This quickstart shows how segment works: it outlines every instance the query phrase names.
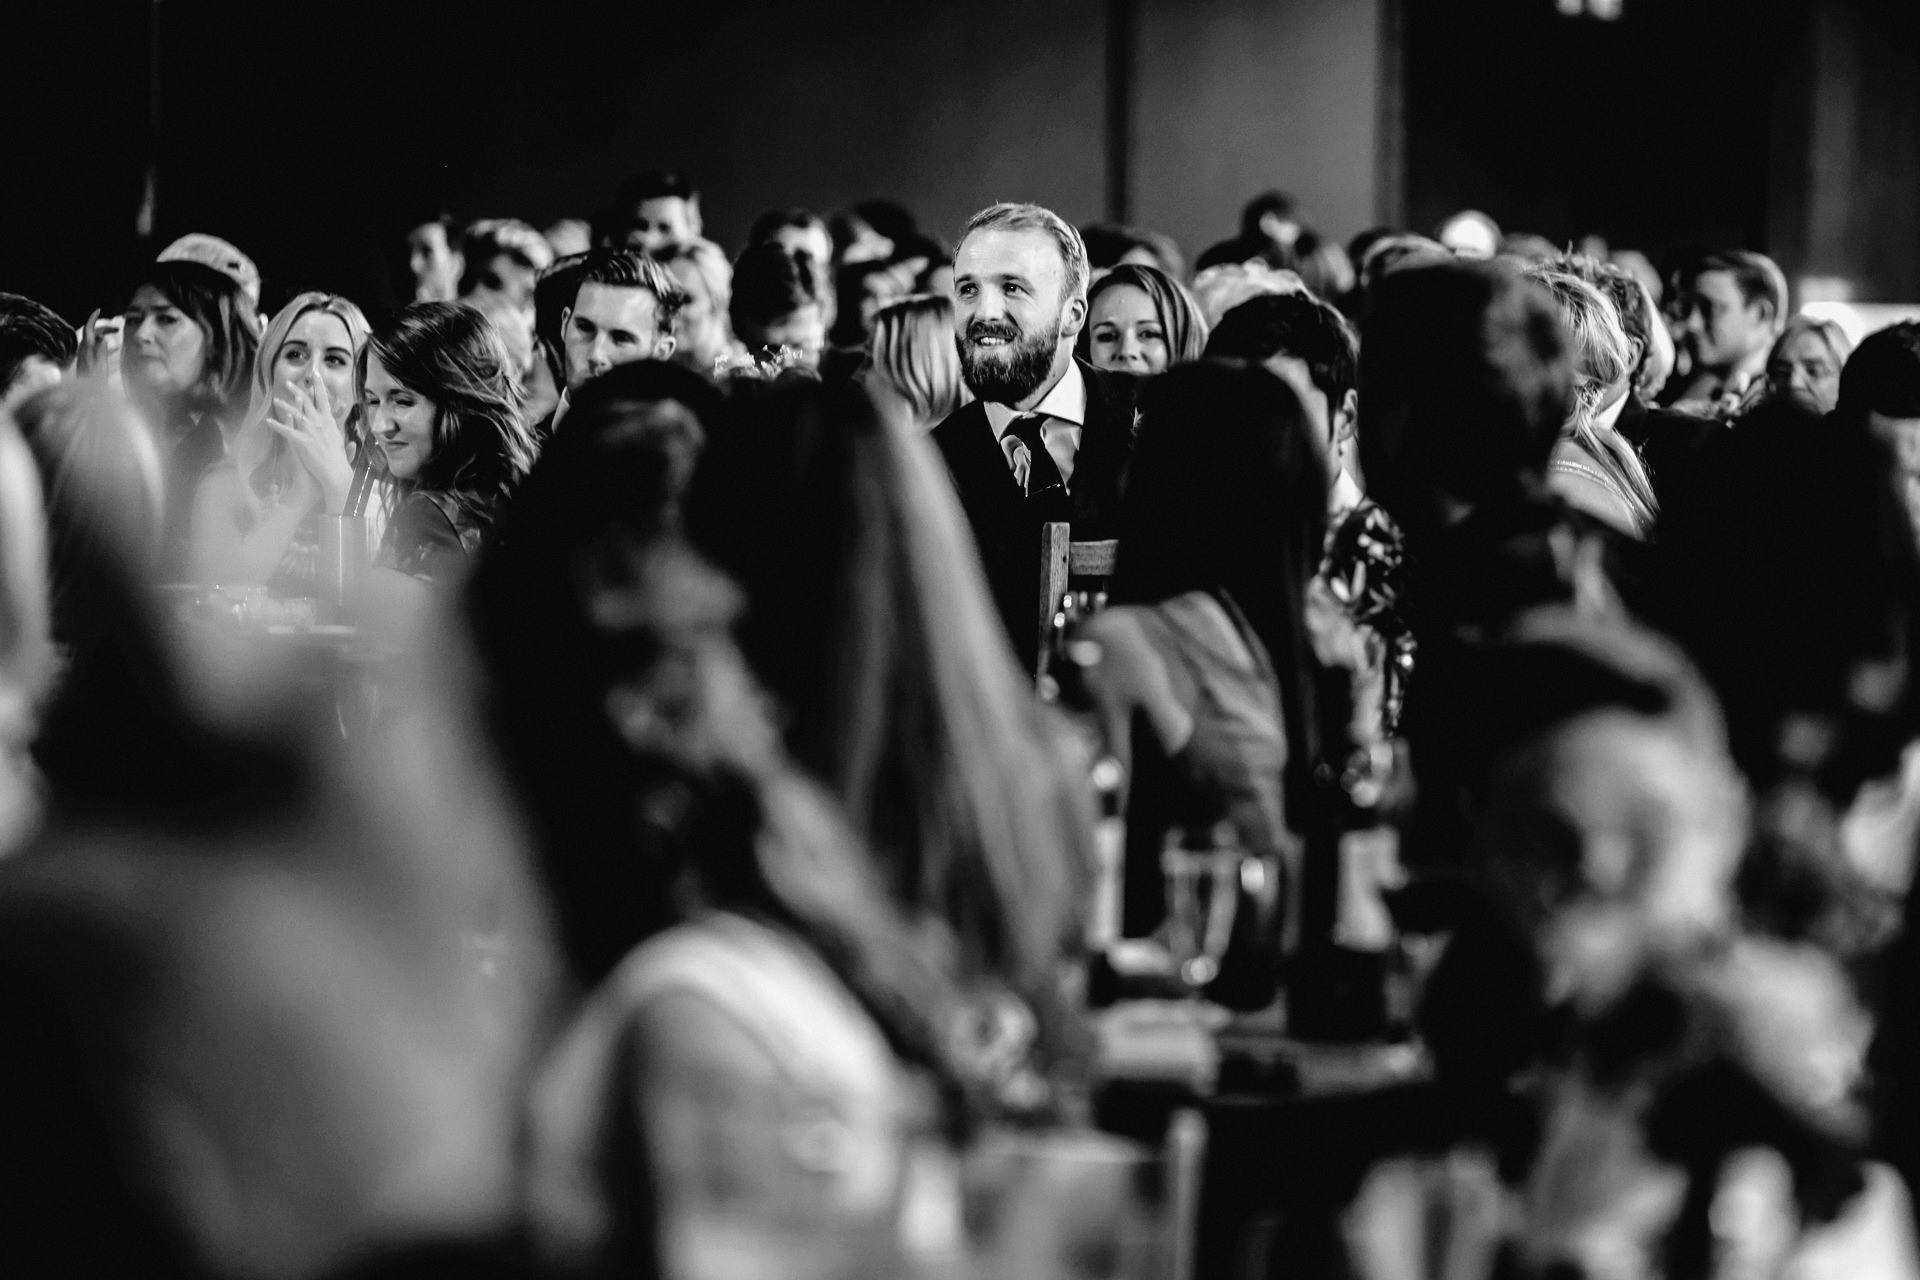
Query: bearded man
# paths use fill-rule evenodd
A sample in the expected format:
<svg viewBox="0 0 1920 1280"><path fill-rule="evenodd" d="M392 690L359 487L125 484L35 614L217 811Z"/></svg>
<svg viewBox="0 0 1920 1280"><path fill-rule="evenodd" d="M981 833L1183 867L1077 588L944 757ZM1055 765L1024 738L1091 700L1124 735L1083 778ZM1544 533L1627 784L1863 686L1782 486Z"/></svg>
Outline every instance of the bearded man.
<svg viewBox="0 0 1920 1280"><path fill-rule="evenodd" d="M954 258L955 329L964 380L977 398L933 429L932 437L945 460L974 533L994 599L1017 653L1029 671L1035 666L1039 632L1039 531L1045 522L1068 521L1077 540L1108 538L1116 534L1121 478L1131 449L1138 382L1129 376L1101 371L1073 357L1074 344L1087 319L1088 260L1079 232L1056 214L1037 205L1000 203L973 215L962 234Z"/></svg>

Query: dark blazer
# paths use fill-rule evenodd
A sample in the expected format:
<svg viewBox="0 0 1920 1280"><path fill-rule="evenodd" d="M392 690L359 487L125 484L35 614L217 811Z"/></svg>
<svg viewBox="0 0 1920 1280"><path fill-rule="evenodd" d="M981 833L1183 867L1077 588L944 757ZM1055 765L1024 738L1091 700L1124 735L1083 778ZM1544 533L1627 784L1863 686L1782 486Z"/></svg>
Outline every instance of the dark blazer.
<svg viewBox="0 0 1920 1280"><path fill-rule="evenodd" d="M1648 407L1632 394L1615 423L1618 432L1639 450L1649 471L1657 502L1663 511L1684 500L1698 479L1703 452L1726 427L1717 420L1666 409Z"/></svg>
<svg viewBox="0 0 1920 1280"><path fill-rule="evenodd" d="M1103 372L1077 360L1085 383L1088 402L1068 495L1055 491L1030 497L1020 491L980 401L962 407L933 429L932 438L945 461L973 533L994 600L1016 652L1027 669L1032 670L1038 651L1039 534L1042 523L1070 521L1076 540L1116 537L1122 481L1133 443L1134 410L1141 380L1128 375Z"/></svg>

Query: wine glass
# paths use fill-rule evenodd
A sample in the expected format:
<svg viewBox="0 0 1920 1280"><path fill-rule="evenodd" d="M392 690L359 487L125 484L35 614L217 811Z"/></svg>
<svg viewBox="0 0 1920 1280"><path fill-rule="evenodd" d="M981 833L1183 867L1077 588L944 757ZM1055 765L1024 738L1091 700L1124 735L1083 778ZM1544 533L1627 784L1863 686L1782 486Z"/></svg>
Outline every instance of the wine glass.
<svg viewBox="0 0 1920 1280"><path fill-rule="evenodd" d="M1204 831L1178 827L1168 832L1161 856L1168 908L1168 944L1181 977L1194 999L1217 976L1234 927L1244 856L1236 829L1223 821Z"/></svg>

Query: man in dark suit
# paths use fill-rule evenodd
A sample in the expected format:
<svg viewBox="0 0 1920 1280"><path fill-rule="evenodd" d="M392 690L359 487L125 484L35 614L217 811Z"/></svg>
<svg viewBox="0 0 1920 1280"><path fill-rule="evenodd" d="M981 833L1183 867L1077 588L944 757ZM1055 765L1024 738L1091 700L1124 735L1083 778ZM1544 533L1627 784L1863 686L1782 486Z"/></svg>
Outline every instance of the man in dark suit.
<svg viewBox="0 0 1920 1280"><path fill-rule="evenodd" d="M1038 655L1039 535L1044 522L1069 521L1076 539L1108 538L1116 535L1121 481L1132 445L1136 380L1097 370L1073 357L1074 342L1086 323L1087 254L1077 231L1057 215L1039 206L1002 203L973 216L954 256L956 336L965 381L977 398L933 429L932 438L943 455L972 528L996 605L1020 659L1031 671Z"/></svg>

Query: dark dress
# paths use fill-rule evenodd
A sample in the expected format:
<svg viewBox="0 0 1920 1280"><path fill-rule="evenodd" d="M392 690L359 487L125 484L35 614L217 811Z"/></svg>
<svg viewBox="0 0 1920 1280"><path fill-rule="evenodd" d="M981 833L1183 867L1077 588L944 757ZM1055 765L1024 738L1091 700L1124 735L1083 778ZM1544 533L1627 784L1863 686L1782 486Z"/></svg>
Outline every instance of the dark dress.
<svg viewBox="0 0 1920 1280"><path fill-rule="evenodd" d="M156 568L158 581L165 583L185 581L189 575L189 547L194 497L204 473L224 460L228 449L218 418L210 414L191 414L162 433L161 445L164 493L162 533Z"/></svg>
<svg viewBox="0 0 1920 1280"><path fill-rule="evenodd" d="M375 558L375 567L390 569L430 583L447 584L462 578L481 546L490 523L486 513L463 495L424 489L406 490L398 501Z"/></svg>

